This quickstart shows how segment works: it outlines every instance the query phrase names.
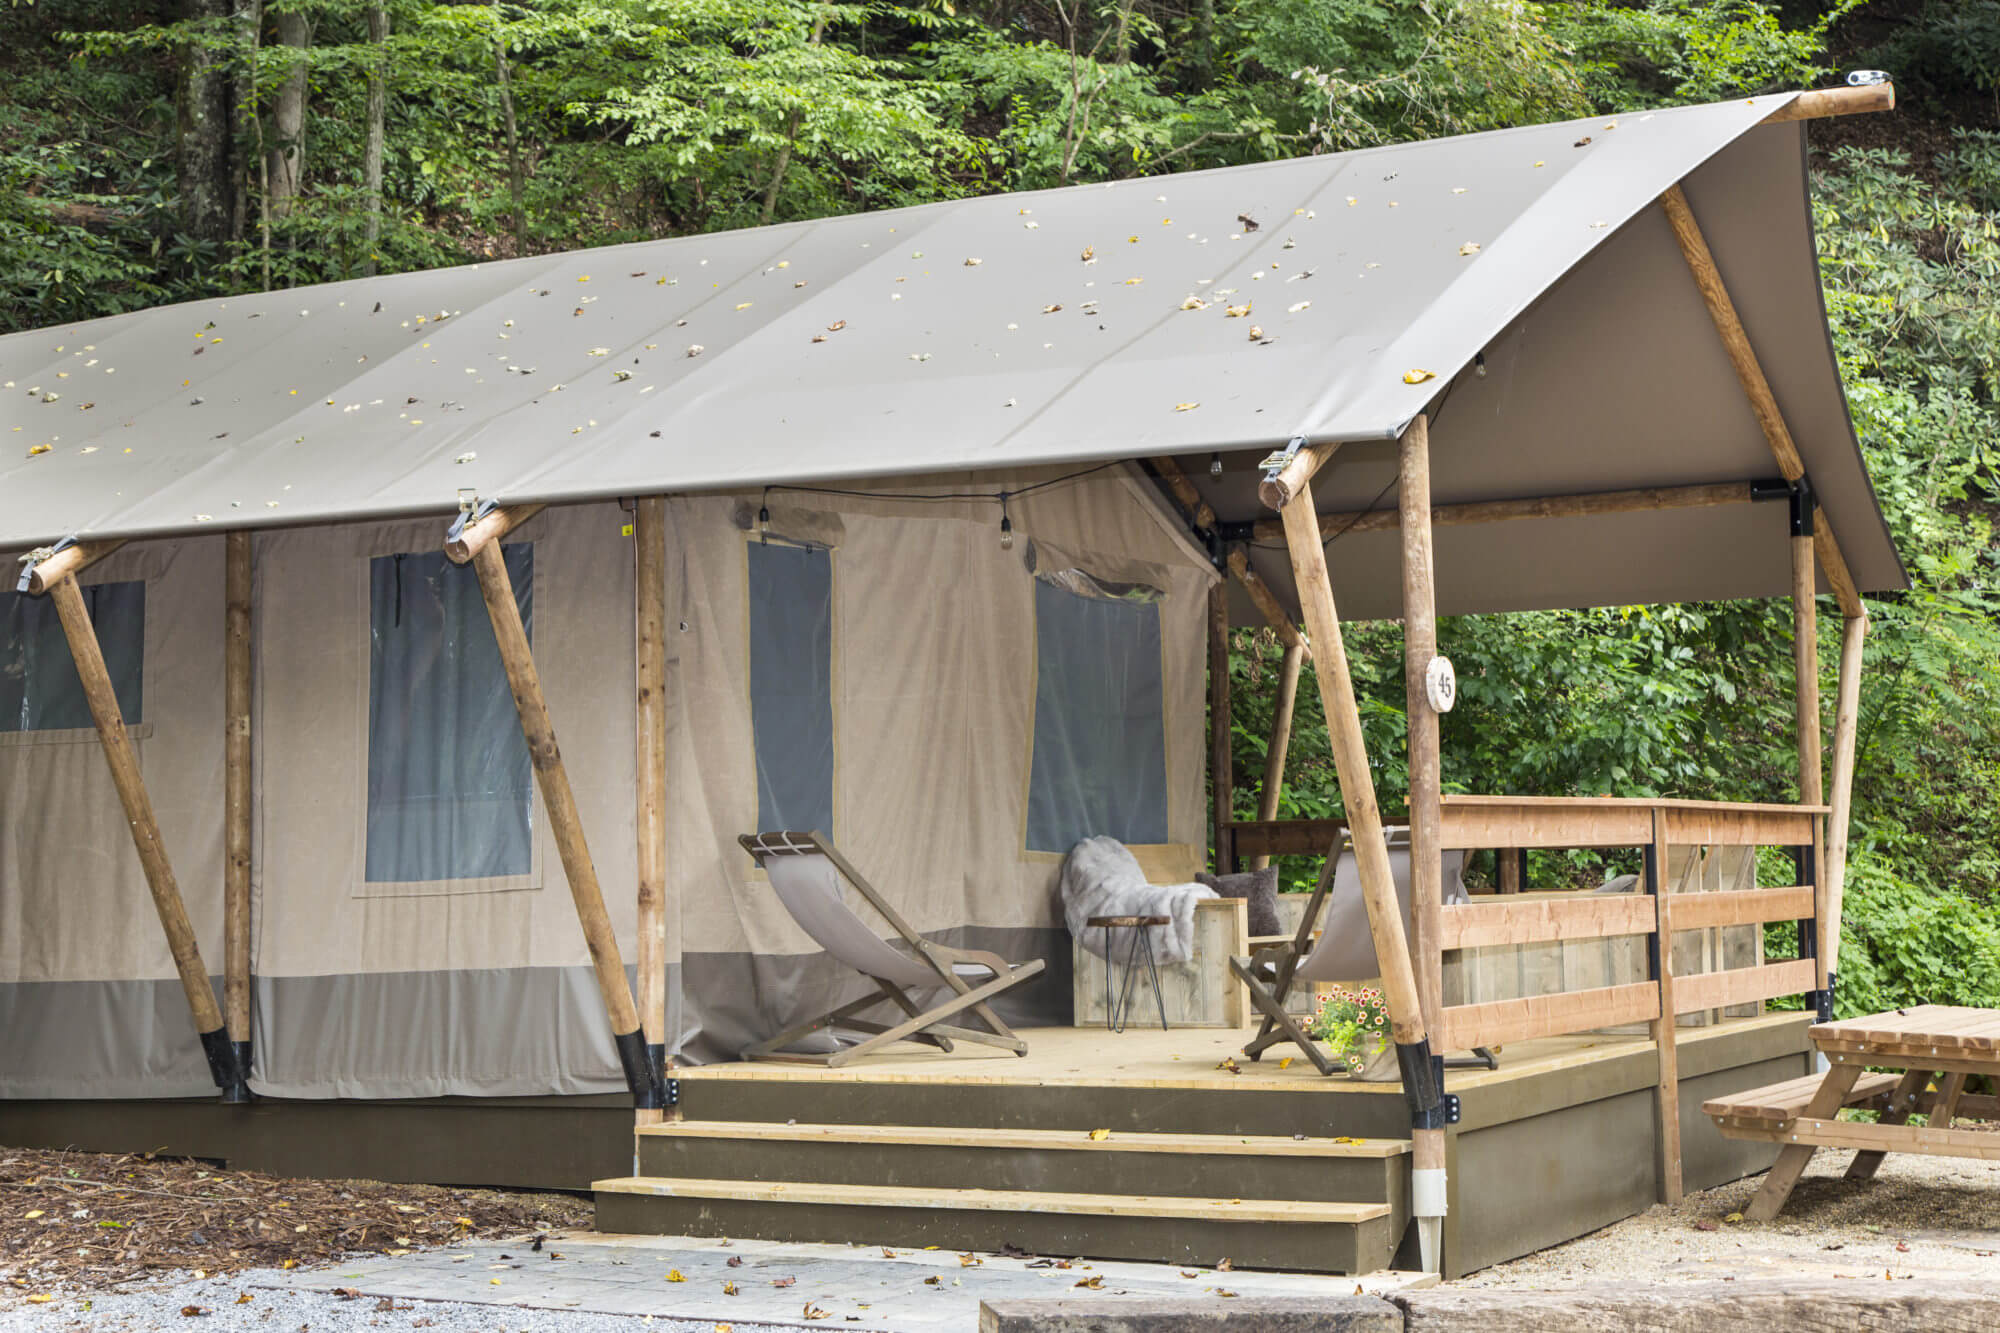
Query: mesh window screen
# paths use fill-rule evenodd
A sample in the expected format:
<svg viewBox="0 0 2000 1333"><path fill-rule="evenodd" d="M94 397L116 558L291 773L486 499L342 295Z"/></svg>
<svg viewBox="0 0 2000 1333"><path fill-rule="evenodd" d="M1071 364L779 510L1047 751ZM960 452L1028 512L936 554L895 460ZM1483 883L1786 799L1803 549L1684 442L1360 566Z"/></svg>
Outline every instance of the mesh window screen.
<svg viewBox="0 0 2000 1333"><path fill-rule="evenodd" d="M55 606L49 598L0 591L0 733L89 728L94 724ZM131 727L143 723L143 656L145 617L145 585L142 580L82 586L81 590L94 625L125 723Z"/></svg>
<svg viewBox="0 0 2000 1333"><path fill-rule="evenodd" d="M1070 579L1059 583L1036 576L1037 683L1026 831L1029 851L1066 852L1083 837L1107 835L1131 845L1168 842L1161 620L1157 600L1103 595L1081 595L1069 589L1094 586L1088 580Z"/></svg>
<svg viewBox="0 0 2000 1333"><path fill-rule="evenodd" d="M519 720L473 568L451 564L441 552L374 557L370 564L371 640L365 878L370 883L413 883L528 875L532 869L532 774ZM533 550L527 543L504 546L503 555L530 638L533 630Z"/></svg>
<svg viewBox="0 0 2000 1333"><path fill-rule="evenodd" d="M751 705L759 801L758 830L819 831L833 837L834 749L832 707L832 577L830 550L754 540L748 544Z"/></svg>

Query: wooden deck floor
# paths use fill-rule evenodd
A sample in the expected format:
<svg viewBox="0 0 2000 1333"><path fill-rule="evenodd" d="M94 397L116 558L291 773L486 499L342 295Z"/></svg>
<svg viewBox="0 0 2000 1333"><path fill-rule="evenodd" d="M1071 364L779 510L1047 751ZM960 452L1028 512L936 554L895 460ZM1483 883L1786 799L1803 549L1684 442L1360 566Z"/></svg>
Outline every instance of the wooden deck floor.
<svg viewBox="0 0 2000 1333"><path fill-rule="evenodd" d="M986 1084L1017 1086L1119 1086L1208 1089L1224 1086L1259 1091L1313 1091L1336 1095L1400 1097L1400 1085L1321 1076L1302 1057L1281 1068L1286 1048L1274 1048L1254 1063L1239 1053L1252 1030L1132 1028L1117 1034L1100 1027L1058 1027L1019 1029L1031 1047L1024 1057L966 1044L947 1054L928 1047L905 1045L836 1070L797 1064L739 1062L684 1068L675 1075L683 1081L734 1081ZM1583 1034L1512 1044L1501 1050L1499 1070L1455 1069L1447 1072L1447 1087L1456 1092L1486 1087L1651 1050L1653 1042L1646 1036ZM1778 1012L1679 1031L1679 1047L1801 1021L1796 1013ZM1238 1072L1222 1067L1225 1060L1233 1060Z"/></svg>

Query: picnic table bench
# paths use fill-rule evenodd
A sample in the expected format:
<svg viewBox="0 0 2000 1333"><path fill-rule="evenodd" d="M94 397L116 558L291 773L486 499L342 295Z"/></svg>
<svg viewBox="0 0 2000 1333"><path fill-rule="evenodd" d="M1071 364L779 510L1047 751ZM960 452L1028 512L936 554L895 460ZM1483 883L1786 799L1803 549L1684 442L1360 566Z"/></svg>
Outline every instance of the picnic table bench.
<svg viewBox="0 0 2000 1333"><path fill-rule="evenodd" d="M1779 1157L1746 1213L1753 1220L1768 1221L1781 1210L1814 1152L1822 1146L1859 1149L1846 1175L1855 1181L1872 1177L1889 1151L2000 1160L2000 1136L1985 1130L1952 1130L1954 1118L2000 1120L2000 1097L1965 1094L1967 1078L1983 1074L2000 1087L2000 1010L1924 1005L1811 1027L1808 1035L1830 1064L1824 1075L1812 1075L1706 1102L1703 1108L1726 1137L1783 1144ZM1876 1123L1840 1121L1842 1108L1872 1109L1880 1113ZM1865 1072L1869 1066L1883 1066L1901 1073ZM1923 1127L1907 1123L1914 1114L1926 1117Z"/></svg>

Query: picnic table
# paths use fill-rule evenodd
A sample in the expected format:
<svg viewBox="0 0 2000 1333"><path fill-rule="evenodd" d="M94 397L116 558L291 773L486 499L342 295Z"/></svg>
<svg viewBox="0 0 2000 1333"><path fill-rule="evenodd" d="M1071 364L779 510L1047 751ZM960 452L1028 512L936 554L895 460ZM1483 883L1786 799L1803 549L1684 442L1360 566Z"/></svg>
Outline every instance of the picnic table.
<svg viewBox="0 0 2000 1333"><path fill-rule="evenodd" d="M1845 1176L1852 1181L1871 1178L1890 1151L2000 1160L2000 1135L1988 1130L1953 1130L1954 1118L2000 1121L2000 1096L1966 1093L1968 1078L1984 1075L1992 1089L2000 1090L2000 1010L1934 1005L1919 1006L1810 1027L1808 1035L1830 1065L1823 1075L1812 1075L1704 1103L1704 1109L1726 1137L1779 1143L1783 1149L1745 1215L1753 1220L1770 1221L1783 1207L1814 1152L1822 1146L1859 1149ZM1875 1123L1840 1121L1842 1108L1874 1109L1880 1115ZM1908 1123L1916 1114L1926 1117L1922 1127ZM1900 1073L1867 1072L1871 1066Z"/></svg>

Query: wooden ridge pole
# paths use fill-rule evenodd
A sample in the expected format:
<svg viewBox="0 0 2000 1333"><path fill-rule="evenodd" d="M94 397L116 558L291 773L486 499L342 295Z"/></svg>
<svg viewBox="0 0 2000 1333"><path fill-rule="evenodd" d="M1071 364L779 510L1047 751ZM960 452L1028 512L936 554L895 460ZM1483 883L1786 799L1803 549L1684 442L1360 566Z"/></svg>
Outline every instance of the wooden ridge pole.
<svg viewBox="0 0 2000 1333"><path fill-rule="evenodd" d="M48 583L48 593L56 607L141 865L215 1081L228 1101L247 1101L248 1094L188 916L160 832L148 792L82 592L70 571Z"/></svg>
<svg viewBox="0 0 2000 1333"><path fill-rule="evenodd" d="M1431 1032L1442 1032L1441 807L1440 715L1430 702L1425 676L1437 652L1434 559L1430 513L1431 483L1427 416L1418 415L1399 440L1399 505L1401 516L1408 787L1411 924L1409 946L1424 1027ZM1431 1181L1435 1211L1415 1205L1425 1270L1437 1272L1445 1194L1446 1144L1443 1128L1419 1128L1412 1131L1413 1181ZM1426 1192L1413 1189L1413 1198Z"/></svg>
<svg viewBox="0 0 2000 1333"><path fill-rule="evenodd" d="M1821 870L1819 986L1829 1005L1836 985L1839 947L1841 942L1842 899L1849 843L1849 828L1865 638L1869 623L1865 615L1846 619L1844 623L1837 695L1830 813L1825 834L1826 852Z"/></svg>
<svg viewBox="0 0 2000 1333"><path fill-rule="evenodd" d="M1229 670L1229 617L1227 584L1217 581L1208 593L1208 706L1210 734L1209 762L1214 846L1214 874L1228 874L1235 870L1231 826L1233 819L1233 771L1231 705Z"/></svg>
<svg viewBox="0 0 2000 1333"><path fill-rule="evenodd" d="M226 533L225 614L225 676L224 1001L225 1023L240 1071L246 1078L251 1067L251 1012L252 702L252 534L245 529Z"/></svg>
<svg viewBox="0 0 2000 1333"><path fill-rule="evenodd" d="M1659 487L1462 503L1432 507L1432 527L1540 519L1582 517L1752 503L1754 498L1750 482L1725 482L1673 487ZM1403 520L1400 507L1350 511L1331 511L1318 515L1323 537L1390 530L1399 527ZM1281 520L1261 518L1251 528L1257 540L1277 540L1284 534Z"/></svg>
<svg viewBox="0 0 2000 1333"><path fill-rule="evenodd" d="M1784 107L1765 117L1763 125L1893 110L1896 103L1894 85L1886 81L1878 84L1803 91Z"/></svg>
<svg viewBox="0 0 2000 1333"><path fill-rule="evenodd" d="M666 504L664 497L644 497L636 502L634 520L636 680L637 976L641 1017L650 1065L663 1077L666 1066L666 790L665 530ZM655 1124L678 1112L670 1108L640 1108L635 1112L637 1124Z"/></svg>
<svg viewBox="0 0 2000 1333"><path fill-rule="evenodd" d="M501 546L494 533L471 545L471 558L518 711L524 737L588 948L627 1082L640 1109L657 1109L663 1097L659 1079L654 1076L645 1049L645 1040L557 740Z"/></svg>
<svg viewBox="0 0 2000 1333"><path fill-rule="evenodd" d="M1786 480L1794 483L1806 474L1804 464L1704 237L1680 185L1675 184L1662 195L1659 201L1773 456ZM1811 529L1815 552L1844 614L1851 617L1864 614L1860 596L1827 516L1822 511Z"/></svg>

